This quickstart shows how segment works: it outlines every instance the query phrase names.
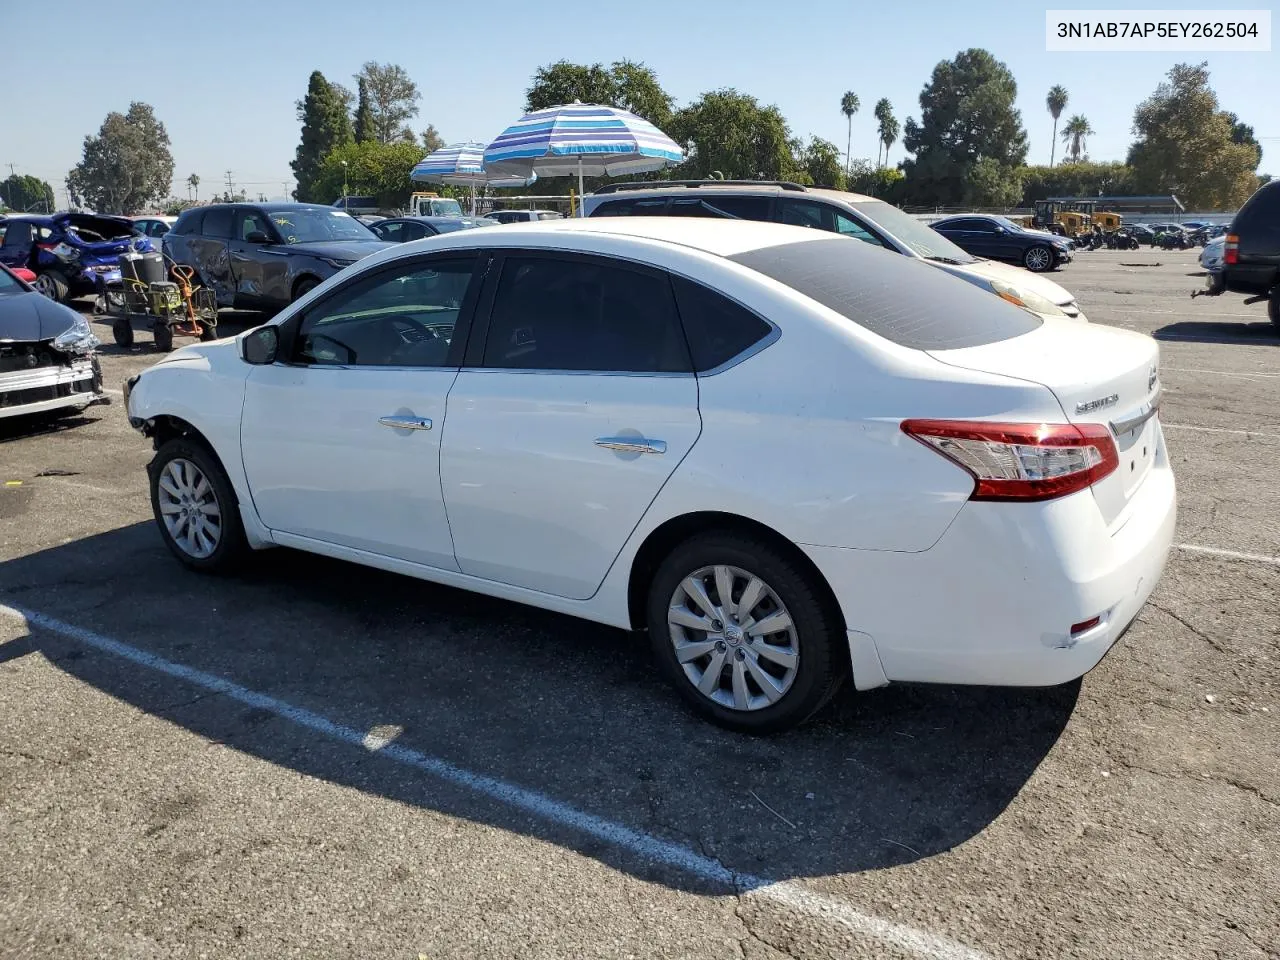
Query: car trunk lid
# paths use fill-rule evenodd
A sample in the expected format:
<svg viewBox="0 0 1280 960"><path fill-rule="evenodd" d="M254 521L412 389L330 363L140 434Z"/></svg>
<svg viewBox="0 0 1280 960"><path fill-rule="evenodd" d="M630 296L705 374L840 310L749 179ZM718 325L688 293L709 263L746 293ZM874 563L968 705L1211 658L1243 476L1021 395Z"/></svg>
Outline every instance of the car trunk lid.
<svg viewBox="0 0 1280 960"><path fill-rule="evenodd" d="M1068 422L1076 424L1100 424L1108 428L1119 453L1119 468L1093 485L1092 491L1109 526L1123 519L1124 508L1141 485L1155 461L1158 442L1159 362L1158 344L1148 336L1104 326L1082 325L1062 320L1049 320L1031 333L986 345L952 350L929 351L934 358L951 365L1042 384L1055 395Z"/></svg>

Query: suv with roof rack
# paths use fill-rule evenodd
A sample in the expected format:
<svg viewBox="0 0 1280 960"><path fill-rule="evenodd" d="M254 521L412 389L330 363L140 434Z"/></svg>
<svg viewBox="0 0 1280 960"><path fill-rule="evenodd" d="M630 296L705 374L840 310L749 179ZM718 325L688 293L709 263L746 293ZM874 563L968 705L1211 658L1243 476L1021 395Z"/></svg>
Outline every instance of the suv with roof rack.
<svg viewBox="0 0 1280 960"><path fill-rule="evenodd" d="M775 222L813 228L851 237L902 255L921 259L1040 316L1087 321L1073 295L1058 284L1021 268L972 256L916 218L883 201L868 196L821 188L812 188L788 181L747 181L727 180L639 182L609 184L583 198L584 214L589 217L628 216L717 217Z"/></svg>

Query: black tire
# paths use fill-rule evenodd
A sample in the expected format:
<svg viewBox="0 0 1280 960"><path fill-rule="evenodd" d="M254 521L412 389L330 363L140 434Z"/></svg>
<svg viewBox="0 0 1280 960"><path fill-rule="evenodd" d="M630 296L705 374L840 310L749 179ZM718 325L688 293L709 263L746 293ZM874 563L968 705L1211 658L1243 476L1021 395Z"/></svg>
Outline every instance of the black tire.
<svg viewBox="0 0 1280 960"><path fill-rule="evenodd" d="M200 323L201 332L198 339L202 342L208 342L218 339L218 335L215 327Z"/></svg>
<svg viewBox="0 0 1280 960"><path fill-rule="evenodd" d="M1038 244L1031 247L1023 254L1023 265L1033 272L1045 272L1051 270L1055 264L1055 258L1053 250L1046 245Z"/></svg>
<svg viewBox="0 0 1280 960"><path fill-rule="evenodd" d="M1273 325L1280 328L1280 285L1272 290L1268 303L1268 316Z"/></svg>
<svg viewBox="0 0 1280 960"><path fill-rule="evenodd" d="M306 295L319 285L320 281L312 277L304 277L297 282L294 288L293 295L293 301L297 301Z"/></svg>
<svg viewBox="0 0 1280 960"><path fill-rule="evenodd" d="M115 343L122 348L131 348L134 343L134 333L131 321L128 316L116 316L112 322L112 332Z"/></svg>
<svg viewBox="0 0 1280 960"><path fill-rule="evenodd" d="M171 326L167 322L157 321L153 327L153 336L155 348L159 351L165 353L172 351L173 347L173 331Z"/></svg>
<svg viewBox="0 0 1280 960"><path fill-rule="evenodd" d="M69 298L69 286L64 278L54 270L46 270L38 275L35 285L38 291L58 303L66 303Z"/></svg>
<svg viewBox="0 0 1280 960"><path fill-rule="evenodd" d="M188 568L204 573L223 574L234 572L247 552L248 545L240 515L239 505L230 481L216 456L201 443L178 437L163 444L148 466L148 472L153 515L162 538L175 557ZM167 466L177 460L183 460L195 465L207 480L220 514L220 532L216 547L208 556L194 556L176 541L166 525L161 507L161 481Z"/></svg>
<svg viewBox="0 0 1280 960"><path fill-rule="evenodd" d="M650 586L647 607L647 620L651 643L662 672L697 714L723 727L744 733L763 734L788 730L807 721L823 707L839 687L847 672L846 640L839 613L831 608L822 585L814 582L813 573L764 538L730 532L709 532L696 535L675 548L659 567ZM743 710L722 705L699 691L677 658L668 616L673 597L684 580L701 569L719 565L734 567L758 577L776 595L790 615L795 630L797 655L794 680L777 701L757 709ZM732 661L726 658L723 669L732 667ZM734 650L740 660L745 650Z"/></svg>

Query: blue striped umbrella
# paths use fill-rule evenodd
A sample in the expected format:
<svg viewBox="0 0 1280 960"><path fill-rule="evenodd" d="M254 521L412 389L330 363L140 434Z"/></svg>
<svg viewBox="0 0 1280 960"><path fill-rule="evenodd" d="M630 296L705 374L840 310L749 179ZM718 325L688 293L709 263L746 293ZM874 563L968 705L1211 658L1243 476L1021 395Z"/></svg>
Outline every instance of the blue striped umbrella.
<svg viewBox="0 0 1280 960"><path fill-rule="evenodd" d="M525 188L536 180L536 176L510 176L503 174L492 174L486 171L483 159L484 145L476 142L465 142L446 146L432 152L415 165L410 174L410 179L414 181L439 183L472 187L472 213L475 207L475 188L479 186L498 188Z"/></svg>
<svg viewBox="0 0 1280 960"><path fill-rule="evenodd" d="M492 174L559 176L578 175L581 194L583 176L617 175L655 171L681 162L684 157L682 149L654 125L634 114L614 107L573 103L530 112L501 133L483 152L483 167Z"/></svg>

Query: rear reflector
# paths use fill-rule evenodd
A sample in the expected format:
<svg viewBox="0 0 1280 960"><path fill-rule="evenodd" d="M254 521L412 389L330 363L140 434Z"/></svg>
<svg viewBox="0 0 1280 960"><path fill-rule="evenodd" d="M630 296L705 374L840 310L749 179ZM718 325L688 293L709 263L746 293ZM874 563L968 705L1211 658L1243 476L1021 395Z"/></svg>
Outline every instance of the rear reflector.
<svg viewBox="0 0 1280 960"><path fill-rule="evenodd" d="M1238 263L1239 256L1238 241L1238 235L1227 235L1224 247L1224 263L1233 265Z"/></svg>
<svg viewBox="0 0 1280 960"><path fill-rule="evenodd" d="M1076 624L1071 627L1070 632L1073 636L1087 631L1097 626L1101 623L1101 616L1096 616L1084 621Z"/></svg>
<svg viewBox="0 0 1280 960"><path fill-rule="evenodd" d="M902 422L902 430L966 470L977 480L970 499L996 501L1039 501L1058 498L1089 487L1115 470L1119 464L1118 451L1106 426L1098 424L1039 424L913 419Z"/></svg>

